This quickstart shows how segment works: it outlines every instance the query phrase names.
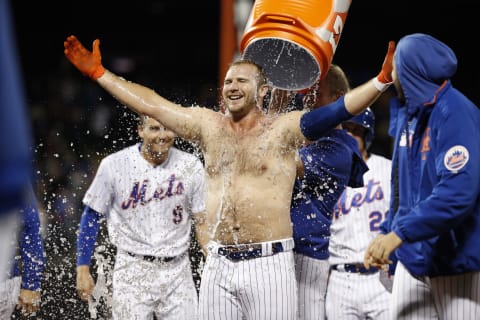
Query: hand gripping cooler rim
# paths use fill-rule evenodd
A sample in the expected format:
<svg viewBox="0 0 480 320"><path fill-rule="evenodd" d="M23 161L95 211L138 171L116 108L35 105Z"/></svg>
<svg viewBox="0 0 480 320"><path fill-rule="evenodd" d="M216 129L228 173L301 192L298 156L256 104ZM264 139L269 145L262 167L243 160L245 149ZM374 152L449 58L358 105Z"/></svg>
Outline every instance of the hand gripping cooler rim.
<svg viewBox="0 0 480 320"><path fill-rule="evenodd" d="M255 18L255 7L253 7L240 43L240 50L244 58L252 60L262 65L274 86L289 90L300 90L310 86L326 74L323 70L327 70L332 60L341 35L351 2L351 0L334 0L331 10L323 21L315 27L310 25L303 19L284 12L262 12ZM271 50L263 50L266 45L275 46L281 41L289 45L294 49L299 49L296 60L286 61L290 63L302 63L305 58L311 62L304 63L305 70L294 65L289 68L275 65L265 58L265 54L272 54ZM313 75L297 84L297 78L301 79L304 74L310 72L313 67ZM295 79L294 83L282 83L289 78ZM282 75L275 76L275 72L283 72ZM284 50L283 46L278 50ZM282 52L277 56L280 58ZM298 73L298 76L291 76Z"/></svg>

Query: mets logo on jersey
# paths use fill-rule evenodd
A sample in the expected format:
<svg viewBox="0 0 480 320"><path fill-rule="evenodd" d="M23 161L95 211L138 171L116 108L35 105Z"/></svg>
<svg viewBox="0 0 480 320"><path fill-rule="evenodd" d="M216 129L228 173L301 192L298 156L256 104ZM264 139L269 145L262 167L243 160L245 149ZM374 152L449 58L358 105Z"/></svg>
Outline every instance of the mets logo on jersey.
<svg viewBox="0 0 480 320"><path fill-rule="evenodd" d="M444 159L444 164L447 169L452 172L456 173L462 168L466 165L469 159L469 152L463 145L457 145L450 148L446 153Z"/></svg>

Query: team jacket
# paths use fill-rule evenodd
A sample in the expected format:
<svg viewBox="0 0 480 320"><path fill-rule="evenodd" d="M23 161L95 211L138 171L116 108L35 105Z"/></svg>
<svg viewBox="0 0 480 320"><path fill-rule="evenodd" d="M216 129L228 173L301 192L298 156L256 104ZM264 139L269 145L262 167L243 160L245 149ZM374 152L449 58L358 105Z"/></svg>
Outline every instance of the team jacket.
<svg viewBox="0 0 480 320"><path fill-rule="evenodd" d="M336 203L346 186L358 187L363 186L363 175L368 169L359 152L356 140L349 135L345 130L332 130L323 137L299 150L299 154L304 166L304 179L296 179L292 196L291 209L291 217L293 225L293 235L295 243L295 252L319 259L328 259L328 241L330 234L330 228L333 210Z"/></svg>
<svg viewBox="0 0 480 320"><path fill-rule="evenodd" d="M450 79L456 71L457 61L453 52L445 45L432 37L422 34L414 34L400 40L396 48L395 60L398 77L406 98L403 106L396 98L392 100L391 107L389 132L395 139L392 166L392 197L390 213L382 227L383 233L393 230L404 242L396 251L396 256L413 275L439 276L457 274L480 269L479 243L480 239L480 110L460 92L453 87Z"/></svg>

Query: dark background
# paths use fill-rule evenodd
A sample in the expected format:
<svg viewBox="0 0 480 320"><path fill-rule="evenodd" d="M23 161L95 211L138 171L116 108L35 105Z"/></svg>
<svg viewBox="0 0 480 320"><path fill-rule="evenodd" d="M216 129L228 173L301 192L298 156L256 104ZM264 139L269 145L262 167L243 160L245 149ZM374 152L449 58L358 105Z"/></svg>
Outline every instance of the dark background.
<svg viewBox="0 0 480 320"><path fill-rule="evenodd" d="M220 1L175 0L153 1L142 0L130 1L98 1L88 0L73 2L11 0L14 9L19 48L28 87L32 80L45 79L54 75L66 76L60 72L72 72L72 67L65 67L66 62L63 53L63 41L69 34L75 34L88 48L96 37L100 39L105 65L112 69L114 59L125 57L132 58L135 64L134 72L127 72L131 80L145 80L155 86L186 92L190 98L190 92L207 83L218 83L217 75L219 8ZM417 32L429 33L447 43L457 53L460 63L455 82L478 102L479 95L474 88L478 88L478 65L475 60L474 47L478 37L478 1L472 0L440 1L425 0L421 1L382 1L376 0L360 1L352 1L344 30L334 60L352 74L353 80L374 75L380 67L388 40L397 40L405 34Z"/></svg>
<svg viewBox="0 0 480 320"><path fill-rule="evenodd" d="M44 74L58 69L63 62L63 41L66 36L75 33L87 46L97 37L102 40L102 49L107 60L120 56L127 56L136 60L138 71L146 73L161 84L173 82L183 87L185 83L196 83L199 79L216 80L218 37L219 1L173 0L155 1L151 0L121 1L41 1L11 0L14 10L20 51L26 74ZM436 1L429 0L417 1L388 1L371 0L352 2L335 60L346 68L362 69L375 71L389 39L397 40L405 34L416 32L429 33L441 39L453 48L460 58L459 78L469 77L466 67L473 63L473 46L479 29L476 25L479 4L474 0Z"/></svg>
<svg viewBox="0 0 480 320"><path fill-rule="evenodd" d="M33 104L40 102L48 106L50 97L69 95L61 85L51 85L69 78L78 81L83 77L63 57L63 41L69 34L75 34L89 49L94 38L99 38L105 66L130 80L144 84L173 100L186 104L196 103L212 106L217 104L218 84L219 13L221 1L217 0L169 0L159 1L145 0L112 2L87 0L75 2L65 2L14 0L13 4L19 48L29 100ZM453 79L454 85L468 95L475 103L480 104L479 66L475 49L480 29L477 25L479 4L474 0L438 1L427 0L383 1L376 0L358 1L352 2L340 42L333 61L343 67L354 86L376 75L380 68L389 39L397 41L406 34L418 32L428 33L440 39L453 48L459 59L458 70ZM379 138L382 144L386 143L383 121L388 115L388 108L378 108L378 103L373 106L380 123ZM374 145L373 150L388 156L388 147ZM95 96L105 99L105 94L96 88ZM62 113L67 110L61 107L57 112ZM378 102L383 105L386 98ZM71 95L65 99L75 98Z"/></svg>
<svg viewBox="0 0 480 320"><path fill-rule="evenodd" d="M186 105L196 103L214 108L217 102L219 30L220 0L112 1L91 0L75 1L48 1L12 0L17 44L35 143L34 149L38 184L38 196L43 217L47 265L42 295L42 309L37 319L87 319L86 306L76 298L74 287L75 279L75 235L82 209L81 200L94 174L101 158L136 141L136 125L130 112L68 63L63 54L63 41L69 34L75 34L89 49L94 38L100 38L104 65L125 78L148 86L170 99ZM333 62L344 68L354 87L379 73L389 39L397 41L406 34L419 32L428 33L445 42L456 52L459 62L453 84L480 106L480 67L477 61L479 6L475 0L437 1L426 0L404 1L354 0L351 5L344 29ZM390 140L386 135L388 115L388 92L373 107L377 120L377 136L372 147L374 152L390 156ZM98 318L105 317L106 311L101 309ZM103 231L99 241L106 237ZM108 244L106 254L110 257Z"/></svg>

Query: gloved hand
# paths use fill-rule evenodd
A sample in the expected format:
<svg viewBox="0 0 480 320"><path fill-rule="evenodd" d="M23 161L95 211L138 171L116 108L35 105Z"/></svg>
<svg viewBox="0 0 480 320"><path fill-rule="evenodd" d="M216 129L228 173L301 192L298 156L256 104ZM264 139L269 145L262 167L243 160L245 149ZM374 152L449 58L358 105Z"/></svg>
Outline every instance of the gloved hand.
<svg viewBox="0 0 480 320"><path fill-rule="evenodd" d="M377 89L382 92L386 90L390 86L392 82L393 59L395 48L395 42L389 40L387 53L384 60L381 71L374 80L374 84Z"/></svg>
<svg viewBox="0 0 480 320"><path fill-rule="evenodd" d="M99 39L94 40L93 45L93 52L88 51L79 41L74 35L68 37L64 43L64 51L65 55L70 62L83 74L89 77L94 80L96 80L104 74L105 69L101 63L101 55L99 47L100 43Z"/></svg>

